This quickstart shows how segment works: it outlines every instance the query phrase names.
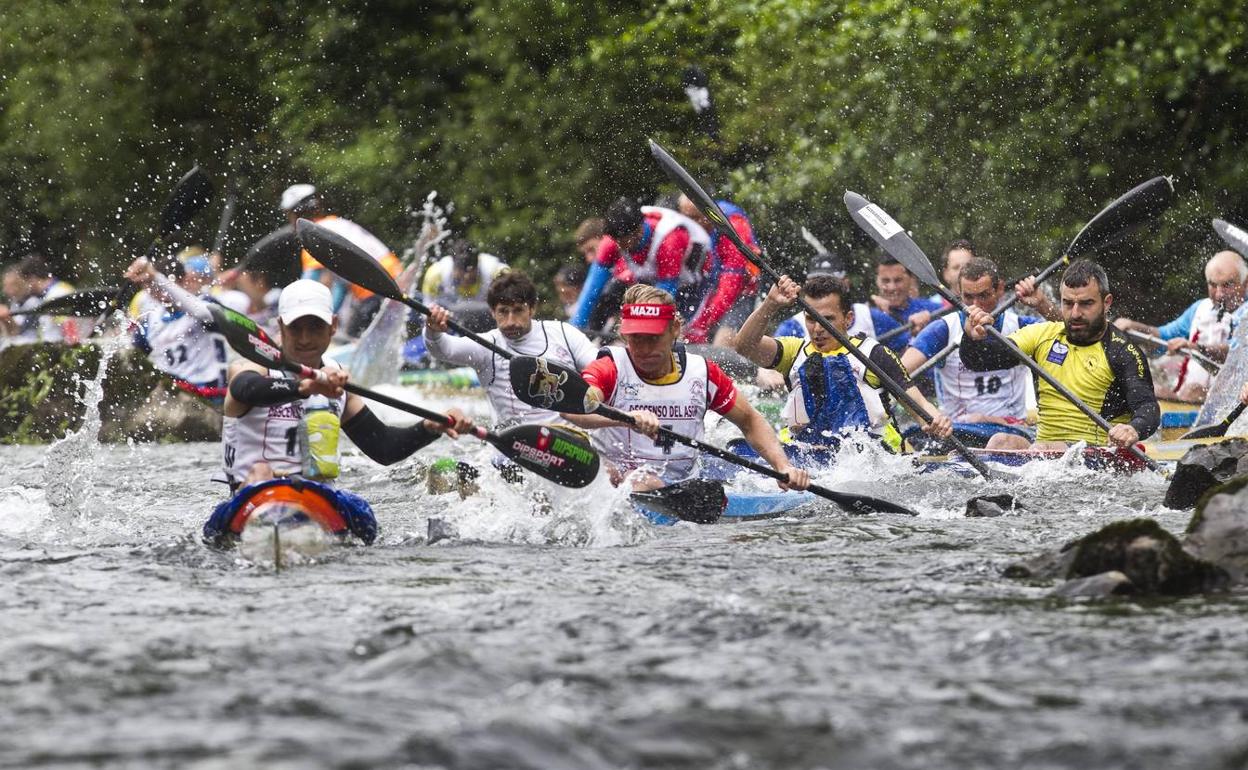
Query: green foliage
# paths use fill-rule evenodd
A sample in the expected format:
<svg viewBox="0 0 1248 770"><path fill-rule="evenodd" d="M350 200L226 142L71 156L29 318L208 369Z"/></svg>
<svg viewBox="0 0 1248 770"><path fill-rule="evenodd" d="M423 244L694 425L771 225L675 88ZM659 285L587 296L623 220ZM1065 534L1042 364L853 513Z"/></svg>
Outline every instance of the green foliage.
<svg viewBox="0 0 1248 770"><path fill-rule="evenodd" d="M1248 224L1243 192L1248 86L1243 9L1228 0L1113 5L1047 0L1032 3L769 0L517 2L365 0L239 4L215 0L38 2L0 9L0 184L8 207L0 232L6 258L32 246L66 258L71 272L84 279L109 275L148 240L156 212L174 179L197 159L218 178L237 176L243 191L234 252L280 223L275 198L292 181L314 181L334 204L399 250L410 235L408 209L433 188L458 206L455 227L511 261L546 275L571 256L571 229L620 194L648 196L671 190L646 152L645 137L659 138L699 179L752 212L773 255L799 265L809 252L796 236L802 223L867 269L874 251L848 219L839 200L846 187L862 193L897 215L934 258L947 240L968 235L1012 272L1050 262L1084 222L1119 193L1156 174L1174 174L1181 201L1159 227L1103 255L1128 310L1156 320L1200 291L1199 264L1217 244L1207 220L1217 216ZM691 62L709 72L722 121L722 147L698 133L678 80ZM206 213L186 237L210 240L216 217Z"/></svg>

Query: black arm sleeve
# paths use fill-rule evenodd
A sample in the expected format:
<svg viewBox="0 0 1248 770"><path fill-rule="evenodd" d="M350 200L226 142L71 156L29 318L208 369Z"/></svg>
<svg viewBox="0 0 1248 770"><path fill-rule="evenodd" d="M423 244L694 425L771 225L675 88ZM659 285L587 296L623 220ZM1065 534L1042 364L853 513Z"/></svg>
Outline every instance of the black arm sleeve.
<svg viewBox="0 0 1248 770"><path fill-rule="evenodd" d="M441 434L425 429L422 422L410 427L399 428L386 425L365 406L359 412L342 424L342 428L347 435L369 458L382 465L390 465L400 461L439 438Z"/></svg>
<svg viewBox="0 0 1248 770"><path fill-rule="evenodd" d="M980 341L973 340L968 334L964 334L959 347L962 362L971 371L988 371L1009 368L1019 364L1018 358L1009 348L1013 344L1004 342L990 336Z"/></svg>
<svg viewBox="0 0 1248 770"><path fill-rule="evenodd" d="M1103 341L1107 360L1114 375L1114 382L1102 408L1102 416L1111 419L1127 411L1131 413L1130 425L1136 430L1141 440L1155 432L1160 425L1160 410L1155 394L1149 365L1138 347L1117 332L1111 331Z"/></svg>
<svg viewBox="0 0 1248 770"><path fill-rule="evenodd" d="M236 400L249 406L266 406L292 402L302 398L298 389L299 381L292 379L267 377L257 372L248 370L239 373L229 383L229 393Z"/></svg>
<svg viewBox="0 0 1248 770"><path fill-rule="evenodd" d="M877 365L890 377L904 389L913 385L911 378L894 351L883 344L876 344L869 354L870 360ZM874 375L868 372L868 378L875 379Z"/></svg>

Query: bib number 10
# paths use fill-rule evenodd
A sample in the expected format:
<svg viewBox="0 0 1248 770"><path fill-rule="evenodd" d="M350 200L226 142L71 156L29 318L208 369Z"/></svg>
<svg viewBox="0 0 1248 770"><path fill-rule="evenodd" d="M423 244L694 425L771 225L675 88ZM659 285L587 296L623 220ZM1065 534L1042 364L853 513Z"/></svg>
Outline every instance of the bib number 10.
<svg viewBox="0 0 1248 770"><path fill-rule="evenodd" d="M1001 378L998 376L987 377L979 376L974 379L977 395L994 394L999 392L1002 385Z"/></svg>

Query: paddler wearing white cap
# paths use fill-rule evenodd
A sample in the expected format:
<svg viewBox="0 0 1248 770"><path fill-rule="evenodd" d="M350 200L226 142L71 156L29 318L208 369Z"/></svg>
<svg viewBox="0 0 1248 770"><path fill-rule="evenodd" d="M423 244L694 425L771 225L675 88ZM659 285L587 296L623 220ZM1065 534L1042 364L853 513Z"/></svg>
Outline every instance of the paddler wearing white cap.
<svg viewBox="0 0 1248 770"><path fill-rule="evenodd" d="M278 304L278 323L282 356L287 360L324 371L328 380L298 379L280 370L269 370L243 359L230 366L228 392L224 403L222 476L232 489L281 476L297 475L327 483L338 475L339 433L344 432L366 456L385 466L400 461L445 433L453 438L473 425L459 409L447 410L455 422L449 428L427 420L410 427L400 428L386 425L373 414L360 396L343 391L349 376L346 370L323 357L338 326L329 289L317 281L300 279L283 288ZM316 436L315 440L299 441L300 436Z"/></svg>

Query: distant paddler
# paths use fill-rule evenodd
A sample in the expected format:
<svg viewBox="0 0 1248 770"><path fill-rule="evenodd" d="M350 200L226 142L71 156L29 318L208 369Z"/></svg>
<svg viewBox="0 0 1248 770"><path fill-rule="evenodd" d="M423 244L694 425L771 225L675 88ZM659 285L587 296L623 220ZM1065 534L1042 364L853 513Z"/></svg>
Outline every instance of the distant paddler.
<svg viewBox="0 0 1248 770"><path fill-rule="evenodd" d="M957 347L962 341L965 318L959 313L950 313L939 317L922 330L905 350L900 361L911 374L930 358L941 354L950 346L956 348L944 358L936 372L936 386L942 408L954 423L954 429L965 442L981 447L995 433L1011 433L1031 440L1035 435L1027 425L1027 394L1032 382L1032 374L1018 360L1003 368L989 371L971 371L964 365ZM954 274L963 302L990 313L998 306L1005 292L1005 285L997 265L989 259L976 257L961 263ZM1034 276L1019 281L1015 291L1021 302L1047 318L1061 318L1043 291L1037 291ZM1032 316L1021 316L1008 308L995 321L996 328L1004 334L1011 334L1042 320ZM950 272L947 268L943 274L948 279Z"/></svg>
<svg viewBox="0 0 1248 770"><path fill-rule="evenodd" d="M1191 402L1203 402L1212 376L1206 368L1195 361L1190 353L1195 351L1219 363L1226 361L1230 340L1244 304L1245 290L1248 286L1248 266L1239 252L1224 250L1215 254L1207 263L1204 270L1208 296L1194 302L1178 317L1158 327L1128 318L1119 318L1113 322L1118 329L1128 332L1137 332L1166 341L1165 352L1182 357L1178 367L1176 383L1172 389L1157 385L1156 394L1158 398L1171 398Z"/></svg>
<svg viewBox="0 0 1248 770"><path fill-rule="evenodd" d="M1108 312L1114 302L1104 268L1089 260L1080 259L1071 263L1062 276L1060 309L1063 321L1035 323L1007 335L1015 346L1079 399L1113 425L1106 433L1046 381L1039 380L1037 395L1039 422L1036 441L999 432L987 443L988 449L1060 449L1080 440L1092 445L1131 446L1155 432L1160 423L1160 410L1154 393L1150 370L1142 352L1118 330L1109 326ZM972 371L985 372L1009 368L1018 360L1003 342L987 338L986 326L994 320L982 307L971 306L964 327L965 335L960 350L963 363Z"/></svg>
<svg viewBox="0 0 1248 770"><path fill-rule="evenodd" d="M882 444L892 451L900 451L901 438L892 421L889 396L877 378L812 317L804 320L809 339L769 336L763 333L801 297L837 330L845 334L854 322L855 311L846 296L844 283L831 275L815 275L800 286L787 276L782 276L739 331L734 344L737 351L761 367L772 369L783 375L790 391L782 413L794 444L785 451L800 464L825 460L846 440ZM915 388L893 350L859 333L848 340L903 387L912 398L934 418L923 430L939 439L951 434L952 423Z"/></svg>
<svg viewBox="0 0 1248 770"><path fill-rule="evenodd" d="M218 479L227 482L236 497L219 508L204 529L205 538L217 544L238 534L244 524L235 514L255 492L271 487L263 484L277 478L298 478L329 488L339 474L339 435L344 432L365 455L383 465L395 464L445 434L454 437L473 428L471 421L456 409L447 410L455 424L448 426L429 420L404 428L388 426L375 416L359 395L346 393L343 388L350 378L346 370L323 357L338 326L328 286L303 278L282 289L277 311L281 354L284 360L323 371L326 381L294 378L281 370L267 370L252 361L240 360L231 365L222 436L224 465ZM372 511L361 498L345 494L334 494L346 522L372 520ZM358 534L368 529L362 525L350 529Z"/></svg>
<svg viewBox="0 0 1248 770"><path fill-rule="evenodd" d="M658 439L660 427L699 441L704 433L704 417L709 409L725 417L741 430L747 442L765 461L789 480L780 484L782 488L806 489L810 474L790 463L768 422L738 392L734 382L713 362L675 346L682 325L673 296L666 291L643 283L629 287L623 297L620 332L626 346L605 348L583 373L591 399L628 413L636 421L633 427L595 414L564 415L570 422L595 431L594 441L609 464L612 482L618 484L627 476L635 490L652 489L694 477L700 452L690 446Z"/></svg>

